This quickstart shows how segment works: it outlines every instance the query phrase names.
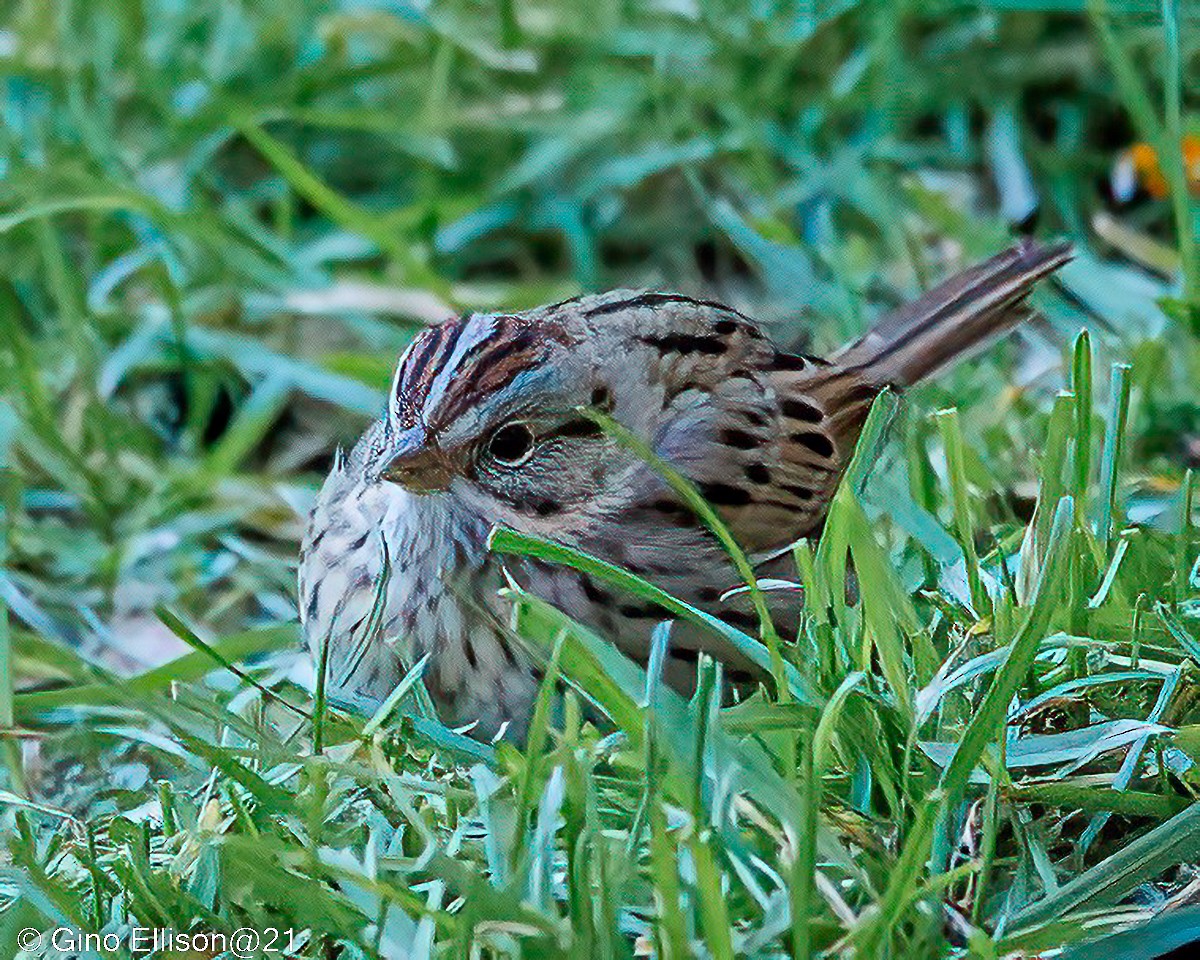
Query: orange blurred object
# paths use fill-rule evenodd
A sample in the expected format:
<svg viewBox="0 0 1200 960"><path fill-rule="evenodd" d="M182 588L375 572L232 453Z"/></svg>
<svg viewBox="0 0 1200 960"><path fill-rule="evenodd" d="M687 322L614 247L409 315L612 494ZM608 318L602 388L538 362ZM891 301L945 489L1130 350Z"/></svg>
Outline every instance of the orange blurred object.
<svg viewBox="0 0 1200 960"><path fill-rule="evenodd" d="M1130 201L1140 188L1155 199L1165 199L1169 194L1169 186L1160 164L1157 152L1152 145L1140 141L1120 153L1111 175L1113 196L1120 202ZM1200 195L1200 135L1186 134L1180 139L1185 175L1189 192Z"/></svg>

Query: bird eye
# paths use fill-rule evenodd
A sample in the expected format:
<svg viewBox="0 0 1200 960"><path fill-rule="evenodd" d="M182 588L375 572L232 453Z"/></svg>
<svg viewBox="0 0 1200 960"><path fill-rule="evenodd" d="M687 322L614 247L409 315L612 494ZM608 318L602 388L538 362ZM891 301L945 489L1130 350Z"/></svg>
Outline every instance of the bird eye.
<svg viewBox="0 0 1200 960"><path fill-rule="evenodd" d="M503 465L511 467L519 466L529 458L534 449L534 436L528 425L518 422L512 422L501 427L493 433L488 443L488 451L493 458Z"/></svg>

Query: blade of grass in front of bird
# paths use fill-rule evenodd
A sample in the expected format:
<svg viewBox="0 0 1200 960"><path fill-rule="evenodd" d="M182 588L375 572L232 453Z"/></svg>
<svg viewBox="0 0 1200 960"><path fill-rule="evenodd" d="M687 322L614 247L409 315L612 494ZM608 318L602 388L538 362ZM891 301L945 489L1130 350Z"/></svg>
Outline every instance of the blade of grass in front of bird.
<svg viewBox="0 0 1200 960"><path fill-rule="evenodd" d="M671 622L664 622L657 625L652 632L650 654L646 668L644 696L639 706L646 711L644 726L645 732L644 768L645 778L641 797L631 825L625 847L627 857L635 856L652 805L655 801L658 764L656 726L653 721L653 714L669 641Z"/></svg>
<svg viewBox="0 0 1200 960"><path fill-rule="evenodd" d="M539 769L548 735L550 717L560 673L560 663L566 632L565 626L559 630L552 643L549 660L535 700L527 737L523 763L517 775L518 782L514 791L516 802L515 810L518 833L511 848L510 869L515 871L521 857L525 852L526 826L536 783L535 774Z"/></svg>
<svg viewBox="0 0 1200 960"><path fill-rule="evenodd" d="M796 639L801 648L807 643L817 656L811 660L802 654L796 658L800 664L812 663L805 676L813 690L828 689L835 677L843 674L843 665L848 662L839 653L838 637L830 621L829 585L825 578L817 575L817 560L810 541L804 538L793 546L793 556L799 580L804 590L802 626Z"/></svg>
<svg viewBox="0 0 1200 960"><path fill-rule="evenodd" d="M775 629L766 599L750 561L724 522L691 481L663 459L644 441L623 425L603 412L591 407L583 407L580 412L594 420L611 436L632 451L655 470L671 488L692 510L723 546L743 581L760 622L761 635L769 653L770 661L769 672L776 681L776 696L786 700L791 694L785 674L785 665L780 649L780 639Z"/></svg>
<svg viewBox="0 0 1200 960"><path fill-rule="evenodd" d="M842 483L849 486L856 496L861 495L873 467L878 461L888 430L899 406L899 398L892 388L885 388L874 398L843 479Z"/></svg>
<svg viewBox="0 0 1200 960"><path fill-rule="evenodd" d="M594 960L614 960L613 941L620 936L614 898L618 885L610 874L610 853L616 845L608 843L602 835L597 812L598 794L596 786L595 754L588 751L579 735L579 724L569 716L564 723L562 749L557 752L564 774L565 792L562 823L562 845L566 858L564 874L571 927L574 933L573 949Z"/></svg>
<svg viewBox="0 0 1200 960"><path fill-rule="evenodd" d="M828 584L816 574L816 559L811 541L807 538L798 541L793 547L793 555L799 579L805 591L804 605L806 616L819 617L823 615L828 605Z"/></svg>
<svg viewBox="0 0 1200 960"><path fill-rule="evenodd" d="M564 678L600 708L622 729L633 751L645 750L645 718L651 714L637 706L646 682L643 672L611 645L546 602L515 589L510 592L521 604L520 636L527 638L543 656L560 628L568 627L561 663ZM718 759L723 771L720 778L733 777L746 798L794 830L799 801L794 787L778 773L768 753L752 738L738 741L710 725L707 734L710 747L705 754ZM680 806L688 810L692 788L697 776L691 764L695 753L695 727L686 702L672 689L661 687L656 691L656 707L652 714L661 742L672 744L672 750L661 752L668 765L662 785ZM822 831L819 839L821 858L854 875L858 872L844 850L827 831Z"/></svg>
<svg viewBox="0 0 1200 960"><path fill-rule="evenodd" d="M548 659L555 644L564 643L564 653L560 657L560 668L565 679L571 683L590 701L600 708L629 737L631 749L643 749L644 728L638 694L644 687L644 677L612 647L604 644L597 638L592 643L587 631L567 618L561 611L537 597L510 586L506 592L514 601L513 625L517 634ZM566 631L560 642L559 636L565 627Z"/></svg>
<svg viewBox="0 0 1200 960"><path fill-rule="evenodd" d="M392 565L389 547L386 540L381 540L381 564L373 586L372 605L364 621L351 629L340 642L348 644L341 658L339 675L332 679L332 688L339 690L349 686L362 663L382 645L386 639L382 635L388 586L390 581ZM323 705L330 681L328 674L331 643L337 629L340 610L335 612L319 650L317 683L320 694L319 701ZM418 687L418 707L420 702Z"/></svg>
<svg viewBox="0 0 1200 960"><path fill-rule="evenodd" d="M837 642L835 648L839 653L835 676L844 664L859 670L865 667L853 642L852 619L848 616L847 591L849 540L849 522L846 515L847 497L834 495L815 552L816 570L814 581L823 584L822 592L827 603L825 610L828 621L829 635Z"/></svg>
<svg viewBox="0 0 1200 960"><path fill-rule="evenodd" d="M570 567L625 590L636 596L655 603L671 614L704 627L723 638L766 673L774 676L774 668L779 666L784 684L789 687L789 694L802 702L813 704L821 702L793 664L774 659L766 647L712 615L680 600L642 579L614 565L568 546L523 534L507 528L494 528L489 537L488 547L495 552L529 556Z"/></svg>
<svg viewBox="0 0 1200 960"><path fill-rule="evenodd" d="M649 827L649 870L657 907L656 935L659 952L664 958L687 959L687 924L681 906L677 854L658 787L661 780L659 754L656 745L664 726L671 728L673 716L676 730L683 718L678 709L669 708L666 723L658 716L658 700L669 692L660 687L654 672L641 679L642 703L636 698L637 671L614 650L597 639L590 641L554 607L528 595L518 594L518 616L514 621L522 637L540 639L566 652L558 661L567 664L566 678L606 712L629 737L632 750L641 750L645 758L645 792L626 847L633 858L641 831L636 824L642 816ZM657 644L665 647L668 632L659 629L655 634ZM652 658L661 668L662 657Z"/></svg>
<svg viewBox="0 0 1200 960"><path fill-rule="evenodd" d="M368 739L384 725L408 694L419 684L432 653L426 653L405 675L363 727L361 734L364 739Z"/></svg>
<svg viewBox="0 0 1200 960"><path fill-rule="evenodd" d="M899 712L911 727L914 716L914 702L909 676L910 670L904 636L916 634L920 628L909 595L896 580L894 569L878 543L869 520L857 500L849 500L844 507L850 550L858 580L865 627L868 631L882 670ZM848 496L848 490L844 487L837 496Z"/></svg>
<svg viewBox="0 0 1200 960"><path fill-rule="evenodd" d="M550 657L536 699L527 737L526 752L526 759L531 764L539 758L548 739L551 716L556 688L559 679L561 655L566 634L565 628L559 631L552 644Z"/></svg>
<svg viewBox="0 0 1200 960"><path fill-rule="evenodd" d="M555 764L546 780L536 810L533 827L528 838L529 860L526 876L526 898L540 913L547 914L552 902L552 873L556 844L556 836L565 796L564 770L561 764ZM518 841L513 844L511 862L515 865L519 860L524 844ZM521 821L519 833L526 834L525 825Z"/></svg>
<svg viewBox="0 0 1200 960"><path fill-rule="evenodd" d="M335 623L331 622L329 629L322 634L316 665L316 677L312 723L312 742L314 755L319 755L323 752L327 702L327 687L332 634Z"/></svg>
<svg viewBox="0 0 1200 960"><path fill-rule="evenodd" d="M865 669L864 650L856 644L847 605L848 565L853 531L858 517L862 514L861 495L872 468L878 459L899 402L893 390L885 389L875 397L854 452L830 504L817 547L814 572L811 577L820 587L829 623L822 625L818 620L818 638L841 640L839 644L828 644L828 653L833 657L840 645L840 655L834 658L835 667L825 680L843 675L846 668Z"/></svg>
<svg viewBox="0 0 1200 960"><path fill-rule="evenodd" d="M160 605L154 611L160 621L180 639L198 651L210 658L213 662L231 673L243 682L259 691L264 697L276 703L305 720L311 719L307 712L289 702L251 677L247 673L223 656L217 649L200 638L197 633L176 614L168 608Z"/></svg>

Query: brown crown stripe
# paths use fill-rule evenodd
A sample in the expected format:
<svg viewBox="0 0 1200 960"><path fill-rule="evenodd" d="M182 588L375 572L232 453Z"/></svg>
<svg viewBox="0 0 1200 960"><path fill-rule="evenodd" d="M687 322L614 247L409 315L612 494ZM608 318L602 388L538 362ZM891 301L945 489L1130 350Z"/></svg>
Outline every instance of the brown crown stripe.
<svg viewBox="0 0 1200 960"><path fill-rule="evenodd" d="M479 403L479 398L494 393L510 383L520 374L541 364L551 342L562 342L562 331L554 325L544 324L535 327L518 317L503 316L496 318L497 327L492 336L473 347L463 359L457 375L446 391L436 412L437 424L448 422Z"/></svg>
<svg viewBox="0 0 1200 960"><path fill-rule="evenodd" d="M432 382L446 354L451 351L467 324L467 318L460 318L429 329L427 336L427 343L419 352L414 351L407 365L410 375L416 377L411 385L415 388Z"/></svg>
<svg viewBox="0 0 1200 960"><path fill-rule="evenodd" d="M468 315L429 328L419 335L410 348L397 382L397 394L402 406L402 413L405 426L412 426L415 421L417 412L426 398L436 375L457 342L469 320Z"/></svg>
<svg viewBox="0 0 1200 960"><path fill-rule="evenodd" d="M481 394L498 389L544 356L546 341L563 342L563 331L557 323L545 322L535 326L523 317L502 315L493 318L494 328L492 335L473 345L461 359L458 374L448 390L438 412L440 420L449 419L477 400ZM474 316L469 314L426 329L410 348L397 381L397 389L404 426L412 426L429 397L430 390L439 373L452 356L461 337Z"/></svg>

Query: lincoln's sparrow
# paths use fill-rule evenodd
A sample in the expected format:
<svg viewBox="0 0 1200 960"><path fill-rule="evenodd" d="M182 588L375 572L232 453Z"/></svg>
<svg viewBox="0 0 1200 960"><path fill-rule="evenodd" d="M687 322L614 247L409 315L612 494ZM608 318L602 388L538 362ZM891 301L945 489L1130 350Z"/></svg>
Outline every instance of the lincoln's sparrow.
<svg viewBox="0 0 1200 960"><path fill-rule="evenodd" d="M653 469L579 410L590 405L606 411L695 483L752 557L768 556L819 527L874 397L886 386L910 385L1030 315L1025 298L1034 284L1070 259L1069 248L1024 242L945 282L913 303L886 315L870 333L829 359L782 353L745 316L721 304L665 293L620 291L570 300L519 314L474 314L424 330L400 359L385 414L335 466L317 499L300 558L300 605L306 637L315 652L328 637L330 686L378 701L392 689L402 673L397 641L414 656L432 655L423 678L445 721L473 726L473 736L491 736L508 720L513 736L522 736L537 683L535 665L508 631L501 562L486 550L486 536L497 523L572 546L627 568L676 596L742 627L757 622L725 592L739 581L722 547ZM568 569L509 560L514 579L602 633L632 657L645 660L651 629L665 614ZM665 675L669 682L687 684L699 649L708 649L736 670L749 667L714 637L680 629L673 636ZM796 619L795 593L777 598L782 627Z"/></svg>

